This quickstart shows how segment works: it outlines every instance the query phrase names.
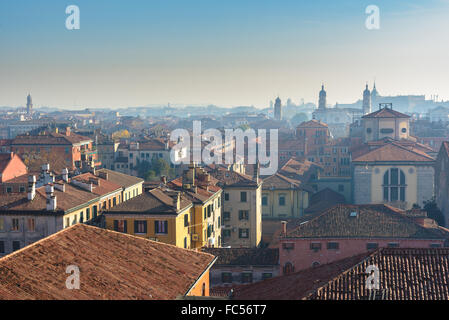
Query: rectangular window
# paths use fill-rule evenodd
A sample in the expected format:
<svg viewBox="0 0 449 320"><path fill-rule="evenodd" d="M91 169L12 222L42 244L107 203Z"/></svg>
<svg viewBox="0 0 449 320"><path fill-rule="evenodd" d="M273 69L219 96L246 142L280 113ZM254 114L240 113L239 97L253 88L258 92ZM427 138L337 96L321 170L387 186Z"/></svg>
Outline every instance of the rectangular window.
<svg viewBox="0 0 449 320"><path fill-rule="evenodd" d="M395 248L399 247L399 243L393 242L392 243L388 243L388 247L391 248Z"/></svg>
<svg viewBox="0 0 449 320"><path fill-rule="evenodd" d="M11 231L19 231L19 219L15 218L13 218L12 221Z"/></svg>
<svg viewBox="0 0 449 320"><path fill-rule="evenodd" d="M241 275L241 283L252 283L253 276L251 272L243 272Z"/></svg>
<svg viewBox="0 0 449 320"><path fill-rule="evenodd" d="M2 217L0 217L0 231L4 231L4 218Z"/></svg>
<svg viewBox="0 0 449 320"><path fill-rule="evenodd" d="M185 237L184 240L184 248L187 249L187 237Z"/></svg>
<svg viewBox="0 0 449 320"><path fill-rule="evenodd" d="M227 229L224 229L222 232L223 237L227 238L231 237L231 230Z"/></svg>
<svg viewBox="0 0 449 320"><path fill-rule="evenodd" d="M6 193L12 193L12 187L6 187Z"/></svg>
<svg viewBox="0 0 449 320"><path fill-rule="evenodd" d="M138 221L134 221L134 232L137 233L142 234L146 234L147 232L147 221L143 220L136 220Z"/></svg>
<svg viewBox="0 0 449 320"><path fill-rule="evenodd" d="M249 211L245 210L239 210L239 220L249 220Z"/></svg>
<svg viewBox="0 0 449 320"><path fill-rule="evenodd" d="M155 233L158 234L168 234L168 221L155 221Z"/></svg>
<svg viewBox="0 0 449 320"><path fill-rule="evenodd" d="M264 280L272 278L273 274L271 273L262 273L262 279Z"/></svg>
<svg viewBox="0 0 449 320"><path fill-rule="evenodd" d="M282 243L282 248L285 250L290 250L294 249L294 243Z"/></svg>
<svg viewBox="0 0 449 320"><path fill-rule="evenodd" d="M35 230L35 219L33 218L28 218L27 221L27 230L30 232L34 232Z"/></svg>
<svg viewBox="0 0 449 320"><path fill-rule="evenodd" d="M12 242L13 250L14 251L16 251L20 249L20 241L14 241Z"/></svg>
<svg viewBox="0 0 449 320"><path fill-rule="evenodd" d="M4 241L0 241L0 254L6 253L5 252L5 250Z"/></svg>
<svg viewBox="0 0 449 320"><path fill-rule="evenodd" d="M239 238L249 238L249 229L239 229Z"/></svg>
<svg viewBox="0 0 449 320"><path fill-rule="evenodd" d="M188 214L185 214L184 217L184 226L187 227L188 227L189 223L189 218Z"/></svg>
<svg viewBox="0 0 449 320"><path fill-rule="evenodd" d="M230 212L223 212L223 222L225 222L230 221L231 217L230 216Z"/></svg>
<svg viewBox="0 0 449 320"><path fill-rule="evenodd" d="M229 201L229 193L225 193L224 197L225 201Z"/></svg>
<svg viewBox="0 0 449 320"><path fill-rule="evenodd" d="M241 192L240 195L240 202L247 202L247 192Z"/></svg>
<svg viewBox="0 0 449 320"><path fill-rule="evenodd" d="M285 195L279 195L279 206L285 206Z"/></svg>
<svg viewBox="0 0 449 320"><path fill-rule="evenodd" d="M86 221L90 219L90 208L87 208L86 211Z"/></svg>
<svg viewBox="0 0 449 320"><path fill-rule="evenodd" d="M211 215L212 208L211 205L208 205L207 208L207 217L210 217Z"/></svg>
<svg viewBox="0 0 449 320"><path fill-rule="evenodd" d="M222 280L222 283L232 283L232 273L228 272L222 272L221 276Z"/></svg>
<svg viewBox="0 0 449 320"><path fill-rule="evenodd" d="M374 243L369 242L366 246L367 250L374 250L378 248L378 243Z"/></svg>
<svg viewBox="0 0 449 320"><path fill-rule="evenodd" d="M432 248L441 248L441 244L439 243L431 243L429 247Z"/></svg>
<svg viewBox="0 0 449 320"><path fill-rule="evenodd" d="M312 250L316 252L317 251L321 250L321 243L310 243L310 250Z"/></svg>
<svg viewBox="0 0 449 320"><path fill-rule="evenodd" d="M19 188L19 192L22 193L26 192L25 191L25 187L24 186L20 186Z"/></svg>
<svg viewBox="0 0 449 320"><path fill-rule="evenodd" d="M327 249L332 250L338 250L339 248L339 243L337 242L328 242L327 245Z"/></svg>
<svg viewBox="0 0 449 320"><path fill-rule="evenodd" d="M114 230L118 232L127 233L127 220L114 220Z"/></svg>
<svg viewBox="0 0 449 320"><path fill-rule="evenodd" d="M263 206L267 206L268 204L268 197L267 195L263 195L262 198L262 204Z"/></svg>

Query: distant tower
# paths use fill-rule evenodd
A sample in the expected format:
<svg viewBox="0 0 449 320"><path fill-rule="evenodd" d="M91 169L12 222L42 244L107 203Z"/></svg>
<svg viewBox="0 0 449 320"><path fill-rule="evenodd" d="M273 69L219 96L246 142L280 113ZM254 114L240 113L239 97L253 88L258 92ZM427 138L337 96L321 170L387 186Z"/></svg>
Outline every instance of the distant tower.
<svg viewBox="0 0 449 320"><path fill-rule="evenodd" d="M27 114L30 115L31 115L33 106L32 101L31 95L29 94L28 93L27 100Z"/></svg>
<svg viewBox="0 0 449 320"><path fill-rule="evenodd" d="M322 85L322 88L320 92L319 93L319 104L318 109L326 109L326 91L324 89L324 85Z"/></svg>
<svg viewBox="0 0 449 320"><path fill-rule="evenodd" d="M277 120L282 120L282 109L281 100L278 96L275 101L274 108L274 118Z"/></svg>
<svg viewBox="0 0 449 320"><path fill-rule="evenodd" d="M376 84L374 81L373 91L372 89L371 96L371 101L372 105L377 106L378 100L379 96L380 97L378 92L376 88Z"/></svg>
<svg viewBox="0 0 449 320"><path fill-rule="evenodd" d="M369 89L368 88L368 84L366 84L366 88L363 93L363 103L362 108L364 116L365 115L371 113L371 94Z"/></svg>

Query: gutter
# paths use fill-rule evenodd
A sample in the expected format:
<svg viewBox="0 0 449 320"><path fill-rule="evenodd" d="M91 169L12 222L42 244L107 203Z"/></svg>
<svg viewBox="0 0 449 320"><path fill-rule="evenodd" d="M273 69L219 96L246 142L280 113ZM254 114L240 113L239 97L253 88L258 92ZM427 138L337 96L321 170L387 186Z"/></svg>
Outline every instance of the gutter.
<svg viewBox="0 0 449 320"><path fill-rule="evenodd" d="M209 264L207 267L200 275L191 286L190 286L188 290L184 295L185 296L186 296L191 292L198 282L206 272L208 272L212 266L218 259L218 257L215 257Z"/></svg>

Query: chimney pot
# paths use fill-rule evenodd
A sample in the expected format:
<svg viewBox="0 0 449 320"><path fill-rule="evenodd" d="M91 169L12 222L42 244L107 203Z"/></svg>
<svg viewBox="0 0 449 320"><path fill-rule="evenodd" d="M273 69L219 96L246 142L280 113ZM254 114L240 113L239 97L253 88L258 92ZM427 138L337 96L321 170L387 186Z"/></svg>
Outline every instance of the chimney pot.
<svg viewBox="0 0 449 320"><path fill-rule="evenodd" d="M282 227L282 236L284 236L285 237L287 233L287 221L281 221Z"/></svg>

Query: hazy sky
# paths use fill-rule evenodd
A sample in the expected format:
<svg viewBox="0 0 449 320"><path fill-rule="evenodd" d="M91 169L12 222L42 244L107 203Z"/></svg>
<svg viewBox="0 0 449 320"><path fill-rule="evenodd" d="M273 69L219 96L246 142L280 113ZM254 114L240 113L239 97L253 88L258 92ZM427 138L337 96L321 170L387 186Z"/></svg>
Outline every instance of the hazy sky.
<svg viewBox="0 0 449 320"><path fill-rule="evenodd" d="M279 94L284 101L289 97L296 103L302 98L317 103L321 82L325 83L329 103L348 103L360 98L366 82L375 80L380 94L439 94L440 98L449 99L449 0L323 1L315 0L89 0L0 0L0 105L23 105L29 91L36 106L70 107L74 106L99 107L139 106L150 104L204 104L211 103L222 106L249 105L265 107ZM74 4L80 6L81 30L67 31L65 7ZM372 3L380 8L380 30L367 30L365 8Z"/></svg>

